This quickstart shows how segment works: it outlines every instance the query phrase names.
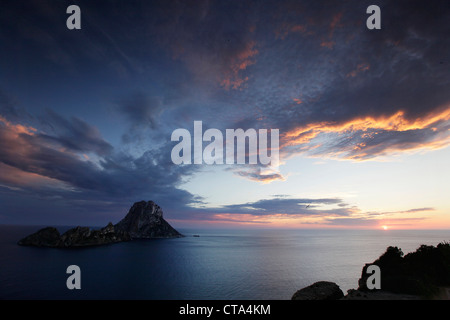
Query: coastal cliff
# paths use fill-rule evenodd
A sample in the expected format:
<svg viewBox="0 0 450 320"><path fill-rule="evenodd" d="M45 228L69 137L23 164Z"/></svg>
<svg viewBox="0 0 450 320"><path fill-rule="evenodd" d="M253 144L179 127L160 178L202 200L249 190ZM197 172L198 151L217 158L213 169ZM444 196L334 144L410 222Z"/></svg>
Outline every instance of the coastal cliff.
<svg viewBox="0 0 450 320"><path fill-rule="evenodd" d="M444 300L450 300L450 244L445 242L434 246L422 245L416 251L403 256L403 252L397 247L388 247L385 253L373 262L363 266L357 289L350 289L345 296L337 284L333 282L321 281L299 290L292 296L292 300L407 300L435 299ZM369 265L377 265L381 271L381 289L375 289L371 290L367 288L367 281L370 275L366 272Z"/></svg>
<svg viewBox="0 0 450 320"><path fill-rule="evenodd" d="M20 240L18 244L24 246L63 248L95 246L120 242L129 241L135 239L166 238L175 238L183 236L171 226L163 217L163 211L157 204L152 201L142 201L134 203L125 217L114 226L111 222L106 226L98 230L93 230L88 227L77 227L70 229L61 235L57 229L53 227L46 227Z"/></svg>

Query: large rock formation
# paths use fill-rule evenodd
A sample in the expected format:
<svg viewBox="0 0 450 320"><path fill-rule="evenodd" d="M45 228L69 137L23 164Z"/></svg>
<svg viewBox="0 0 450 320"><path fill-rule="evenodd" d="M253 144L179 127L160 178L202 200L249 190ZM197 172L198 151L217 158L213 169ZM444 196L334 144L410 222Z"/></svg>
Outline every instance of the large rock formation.
<svg viewBox="0 0 450 320"><path fill-rule="evenodd" d="M342 291L337 284L333 282L323 281L319 281L309 286L299 290L292 296L291 300L336 300L340 299L344 297L344 295Z"/></svg>
<svg viewBox="0 0 450 320"><path fill-rule="evenodd" d="M20 240L17 244L25 246L50 247L61 248L95 246L132 240L132 239L167 238L182 237L182 235L172 227L164 220L162 211L160 207L152 201L142 201L134 204L129 211L125 218L115 225L110 222L107 226L98 230L93 230L87 227L82 227L78 226L67 231L61 235L57 229L53 227L46 227Z"/></svg>
<svg viewBox="0 0 450 320"><path fill-rule="evenodd" d="M179 237L183 236L164 220L162 209L157 204L152 201L147 202L142 201L140 202L136 202L130 209L127 215L118 223L114 226L117 231L126 232L129 234L132 239L159 238L168 238Z"/></svg>

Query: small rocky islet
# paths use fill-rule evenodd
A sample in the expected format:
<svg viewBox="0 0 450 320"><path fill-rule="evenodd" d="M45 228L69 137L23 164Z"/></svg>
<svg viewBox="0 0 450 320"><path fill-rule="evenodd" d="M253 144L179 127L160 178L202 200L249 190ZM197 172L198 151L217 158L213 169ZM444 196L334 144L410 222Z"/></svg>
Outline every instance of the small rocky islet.
<svg viewBox="0 0 450 320"><path fill-rule="evenodd" d="M154 201L141 201L133 204L126 216L120 221L114 225L110 222L103 228L96 230L86 227L78 226L69 230L62 234L54 227L46 227L18 241L18 245L27 246L60 248L83 247L96 246L140 239L165 238L174 238L183 237L183 235L173 228L163 217L163 211Z"/></svg>

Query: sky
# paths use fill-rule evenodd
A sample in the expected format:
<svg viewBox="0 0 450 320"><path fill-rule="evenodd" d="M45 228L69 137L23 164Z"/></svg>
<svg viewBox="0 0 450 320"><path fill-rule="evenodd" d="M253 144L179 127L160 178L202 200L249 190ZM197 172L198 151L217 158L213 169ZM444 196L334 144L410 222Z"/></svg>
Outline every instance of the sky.
<svg viewBox="0 0 450 320"><path fill-rule="evenodd" d="M228 1L129 1L1 0L0 5L0 224L65 225L103 226L110 221L116 224L136 201L153 200L163 208L165 218L175 227L284 228L375 228L402 229L450 229L450 4L447 0L345 1L326 0ZM170 155L178 142L171 139L174 129L185 129L194 135L194 121L202 121L203 130L216 129L225 135L227 129L279 130L279 167L274 169L262 164L175 164ZM381 29L367 29L367 7L374 4L380 7ZM68 5L78 5L81 11L81 29L68 29L66 23L71 14L65 13Z"/></svg>

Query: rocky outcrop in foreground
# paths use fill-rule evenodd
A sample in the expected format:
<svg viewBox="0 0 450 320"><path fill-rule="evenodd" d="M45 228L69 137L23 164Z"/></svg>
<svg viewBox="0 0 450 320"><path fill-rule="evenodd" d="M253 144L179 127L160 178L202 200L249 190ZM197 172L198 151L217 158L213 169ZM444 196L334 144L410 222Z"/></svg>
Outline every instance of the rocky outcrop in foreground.
<svg viewBox="0 0 450 320"><path fill-rule="evenodd" d="M292 300L336 300L340 299L344 297L344 295L342 291L336 283L324 281L320 281L313 284L309 286L299 290L292 296Z"/></svg>
<svg viewBox="0 0 450 320"><path fill-rule="evenodd" d="M164 219L162 210L157 204L152 201L141 201L134 204L130 209L127 215L118 223L114 226L111 222L106 226L98 230L93 230L88 227L82 227L78 226L67 231L61 235L57 229L53 227L46 227L18 241L18 245L29 246L61 248L95 246L133 240L134 239L165 238L171 238L182 237L182 235L177 231Z"/></svg>
<svg viewBox="0 0 450 320"><path fill-rule="evenodd" d="M388 247L385 253L372 263L365 265L362 270L361 277L358 281L359 288L348 290L348 294L344 296L338 285L332 282L320 281L298 291L293 295L292 300L409 300L432 299L450 299L450 243L440 243L436 247L432 246L422 245L414 252L410 253L403 257L403 252L398 247ZM369 275L366 271L369 265L376 265L380 267L381 273L381 290L369 290L366 285Z"/></svg>

